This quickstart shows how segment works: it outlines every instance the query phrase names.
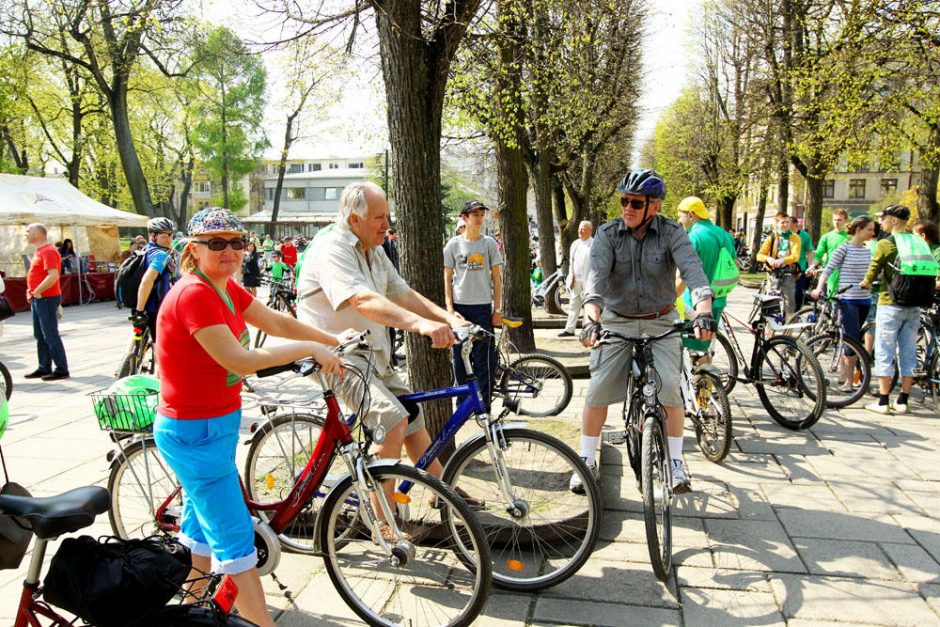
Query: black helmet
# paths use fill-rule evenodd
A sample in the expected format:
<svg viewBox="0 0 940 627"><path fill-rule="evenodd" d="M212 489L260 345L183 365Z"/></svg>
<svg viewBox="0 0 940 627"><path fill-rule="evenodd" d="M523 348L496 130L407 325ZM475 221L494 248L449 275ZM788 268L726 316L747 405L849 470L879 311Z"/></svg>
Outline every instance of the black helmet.
<svg viewBox="0 0 940 627"><path fill-rule="evenodd" d="M157 217L149 220L147 224L148 232L154 233L163 232L176 232L176 226L174 222L168 218L164 217Z"/></svg>
<svg viewBox="0 0 940 627"><path fill-rule="evenodd" d="M618 191L622 194L631 194L648 196L653 199L663 199L666 194L666 183L658 173L652 170L646 169L634 169L625 175L618 186Z"/></svg>

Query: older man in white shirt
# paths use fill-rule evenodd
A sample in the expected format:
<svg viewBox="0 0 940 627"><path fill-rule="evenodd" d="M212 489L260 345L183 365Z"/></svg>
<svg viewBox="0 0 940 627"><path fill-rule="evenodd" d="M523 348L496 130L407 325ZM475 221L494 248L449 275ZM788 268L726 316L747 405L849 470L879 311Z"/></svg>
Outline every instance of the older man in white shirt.
<svg viewBox="0 0 940 627"><path fill-rule="evenodd" d="M575 335L577 320L581 313L583 305L582 293L590 267L590 251L594 240L592 236L593 228L590 221L583 221L579 224L578 233L579 238L571 244L569 255L569 273L565 280L570 296L569 313L565 328L558 337L571 337Z"/></svg>

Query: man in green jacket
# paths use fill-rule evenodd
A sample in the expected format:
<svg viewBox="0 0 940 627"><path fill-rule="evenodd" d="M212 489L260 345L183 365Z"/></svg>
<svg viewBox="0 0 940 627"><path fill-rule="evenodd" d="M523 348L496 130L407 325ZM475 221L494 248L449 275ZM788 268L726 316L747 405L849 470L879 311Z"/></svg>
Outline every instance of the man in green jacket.
<svg viewBox="0 0 940 627"><path fill-rule="evenodd" d="M728 232L714 224L710 219L710 215L703 201L697 197L687 197L677 207L677 221L687 230L694 249L701 260L704 272L710 284L713 284L717 270L720 250L725 247L733 259L736 255L734 240ZM690 338L683 341L687 348L697 351L707 351L712 341L703 341ZM727 303L727 296L713 299L712 308L714 320L720 320L721 314ZM691 291L681 281L679 287L683 288L682 295L687 312L693 310Z"/></svg>
<svg viewBox="0 0 940 627"><path fill-rule="evenodd" d="M814 267L807 273L811 276L816 276L826 264L830 255L840 246L850 240L846 230L848 214L844 209L836 209L832 217L833 229L821 236L815 251ZM834 294L838 291L839 279L839 272L837 268L829 277L827 284L827 294Z"/></svg>

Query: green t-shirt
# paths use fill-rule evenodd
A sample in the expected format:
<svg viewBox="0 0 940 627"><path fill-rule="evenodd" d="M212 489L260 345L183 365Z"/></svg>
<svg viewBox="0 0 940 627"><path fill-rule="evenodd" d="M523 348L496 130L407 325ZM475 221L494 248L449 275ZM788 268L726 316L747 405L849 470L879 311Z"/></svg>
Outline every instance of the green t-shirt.
<svg viewBox="0 0 940 627"><path fill-rule="evenodd" d="M696 252L702 262L704 272L710 283L714 278L718 265L719 251L724 247L734 258L734 240L725 230L717 226L709 220L702 220L695 223L689 231L689 237ZM691 293L688 286L682 296L688 311L692 310ZM727 301L727 297L713 299L713 309L723 308Z"/></svg>
<svg viewBox="0 0 940 627"><path fill-rule="evenodd" d="M850 236L844 231L832 230L822 235L815 251L815 263L823 268L827 262L830 255L840 246L849 240ZM839 278L839 271L837 267L833 272L827 281L827 293L834 294L838 292Z"/></svg>
<svg viewBox="0 0 940 627"><path fill-rule="evenodd" d="M274 242L272 238L268 238L263 241L262 247L262 251L268 253L273 252L274 248Z"/></svg>
<svg viewBox="0 0 940 627"><path fill-rule="evenodd" d="M288 266L284 262L278 261L273 261L269 266L271 273L272 278L279 281L283 280L283 275Z"/></svg>
<svg viewBox="0 0 940 627"><path fill-rule="evenodd" d="M806 270L807 266L807 252L813 249L812 239L806 230L801 229L798 233L801 243L801 250L798 265L801 272Z"/></svg>

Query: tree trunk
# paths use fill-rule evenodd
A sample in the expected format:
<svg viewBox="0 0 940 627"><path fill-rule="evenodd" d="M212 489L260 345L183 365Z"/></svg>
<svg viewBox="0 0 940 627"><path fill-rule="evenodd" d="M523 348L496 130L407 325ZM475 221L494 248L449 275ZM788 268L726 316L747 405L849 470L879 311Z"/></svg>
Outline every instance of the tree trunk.
<svg viewBox="0 0 940 627"><path fill-rule="evenodd" d="M778 167L778 211L789 212L789 163L786 155L782 155Z"/></svg>
<svg viewBox="0 0 940 627"><path fill-rule="evenodd" d="M386 92L388 129L392 149L393 187L396 212L400 229L401 272L413 289L439 304L443 302L443 255L440 235L443 225L440 203L440 145L443 102L451 57L445 54L447 47L428 43L422 30L421 3L397 0L393 2L375 2L381 62ZM449 351L430 350L427 338L414 334L406 334L410 387L414 390L427 390L446 386L454 379ZM449 400L424 404L425 421L433 438L450 416ZM449 30L442 38L461 39L466 27L464 22L461 30ZM474 13L477 4L469 2Z"/></svg>
<svg viewBox="0 0 940 627"><path fill-rule="evenodd" d="M817 173L815 174L808 174L805 178L808 194L808 201L804 215L804 229L807 231L814 242L818 242L821 232L822 211L823 199L823 189L825 174Z"/></svg>
<svg viewBox="0 0 940 627"><path fill-rule="evenodd" d="M297 114L296 112L287 117L287 121L284 140L284 146L281 152L281 156L278 167L278 175L275 190L270 225L270 232L273 236L276 231L276 225L283 186L283 182L286 171L286 163L291 145L293 141L292 132L293 123Z"/></svg>
<svg viewBox="0 0 940 627"><path fill-rule="evenodd" d="M107 95L115 133L116 145L125 177L137 212L155 218L155 213L147 181L141 165L133 138L128 115L127 88L125 83L116 79Z"/></svg>
<svg viewBox="0 0 940 627"><path fill-rule="evenodd" d="M222 158L221 181L223 196L223 208L230 209L229 198L229 166L227 136L227 121L226 96L224 87L223 85L221 104L221 134Z"/></svg>
<svg viewBox="0 0 940 627"><path fill-rule="evenodd" d="M940 222L940 205L937 200L938 186L938 175L940 175L940 158L935 156L931 159L921 156L922 171L921 176L921 183L918 188L918 214L921 219L932 220L935 224ZM933 124L929 133L927 145L933 150L934 154L940 154L940 124Z"/></svg>
<svg viewBox="0 0 940 627"><path fill-rule="evenodd" d="M755 216L755 227L752 233L752 239L750 245L750 266L753 272L756 269L757 264L756 257L759 251L763 229L763 223L766 210L768 194L768 187L766 182L762 182Z"/></svg>
<svg viewBox="0 0 940 627"><path fill-rule="evenodd" d="M569 258L570 245L574 238L577 225L573 225L573 220L569 219L566 202L563 184L558 176L552 176L552 184L553 206L555 214L555 218L559 226L559 236L561 244L561 267L568 274L570 261Z"/></svg>
<svg viewBox="0 0 940 627"><path fill-rule="evenodd" d="M724 230L733 227L733 212L736 196L732 195L728 195L718 199L717 205L718 223Z"/></svg>
<svg viewBox="0 0 940 627"><path fill-rule="evenodd" d="M531 172L536 202L536 214L538 223L539 251L543 276L547 278L558 270L552 209L551 156L547 149L539 149L536 158L532 164ZM546 295L546 312L553 314L564 314L561 310L554 305L554 290Z"/></svg>
<svg viewBox="0 0 940 627"><path fill-rule="evenodd" d="M191 191L195 161L195 157L191 150L191 146L188 146L190 150L188 157L184 165L183 172L181 177L183 186L181 191L179 209L177 224L179 230L185 232L186 228L188 207L188 198Z"/></svg>
<svg viewBox="0 0 940 627"><path fill-rule="evenodd" d="M508 329L511 340L522 353L536 350L532 325L532 313L528 247L517 243L528 242L528 226L526 215L527 180L523 159L519 148L510 148L500 141L496 141L497 180L500 202L500 231L504 242L503 295L503 308L506 315L515 318L522 318L525 322L517 329Z"/></svg>

